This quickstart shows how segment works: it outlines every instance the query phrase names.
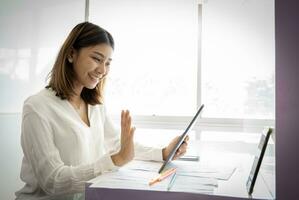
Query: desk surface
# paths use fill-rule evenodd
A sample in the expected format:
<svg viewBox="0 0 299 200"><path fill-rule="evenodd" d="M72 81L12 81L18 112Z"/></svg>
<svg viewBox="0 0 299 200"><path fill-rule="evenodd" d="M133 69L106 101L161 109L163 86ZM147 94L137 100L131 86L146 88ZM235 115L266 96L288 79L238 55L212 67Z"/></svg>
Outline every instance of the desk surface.
<svg viewBox="0 0 299 200"><path fill-rule="evenodd" d="M231 143L225 142L195 141L191 146L191 153L200 155L200 162L204 163L208 163L210 165L228 165L236 166L236 170L233 174L231 178L227 181L218 180L218 186L213 193L216 195L247 198L268 199L275 199L275 180L274 165L275 161L273 155L273 148L268 148L264 159L261 168L260 172L258 176L252 197L249 197L247 192L246 185L247 179L249 175L252 165L254 158L254 151L247 151L243 149L251 149L247 146L253 146L255 149L255 144L247 144L243 142L235 142ZM272 168L268 169L270 165Z"/></svg>
<svg viewBox="0 0 299 200"><path fill-rule="evenodd" d="M246 188L246 183L253 161L254 156L247 153L241 152L242 153L227 151L219 148L220 144L208 142L197 141L190 144L190 150L188 154L193 155L195 153L200 156L200 163L204 163L210 165L214 165L233 166L237 168L232 175L229 180L218 180L218 187L215 189L213 194L215 195L213 199L217 196L240 197L246 199L246 198L267 199L274 199L273 188L268 188L274 185L275 180L274 173L270 173L270 182L273 182L273 184L267 183L266 178L269 180L269 172L265 178L261 172L258 176L252 197L248 196ZM141 196L147 194L152 197L160 199L170 199L174 196L169 194L174 193L178 195L175 199L180 199L177 197L182 197L190 199L196 199L195 197L200 194L195 193L167 192L160 191L138 190L122 190L121 188L117 189L99 188L90 188L87 184L86 191L86 200L92 200L94 196L103 195L114 195L115 190L120 193L125 197Z"/></svg>

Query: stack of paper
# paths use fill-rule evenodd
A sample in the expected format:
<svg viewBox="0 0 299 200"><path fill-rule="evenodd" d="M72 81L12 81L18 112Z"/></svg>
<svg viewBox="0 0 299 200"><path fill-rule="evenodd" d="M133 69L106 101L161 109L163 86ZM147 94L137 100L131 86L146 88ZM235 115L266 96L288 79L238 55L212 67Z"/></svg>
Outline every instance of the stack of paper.
<svg viewBox="0 0 299 200"><path fill-rule="evenodd" d="M220 180L228 180L236 169L235 167L221 166L215 166L203 164L197 162L179 161L173 161L169 166L177 168L177 172L179 175L186 176L214 178Z"/></svg>
<svg viewBox="0 0 299 200"><path fill-rule="evenodd" d="M189 176L185 176L177 175L177 176L173 185L170 191L181 192L203 193L206 194L213 194L215 187L217 187L217 179L213 178L195 177Z"/></svg>
<svg viewBox="0 0 299 200"><path fill-rule="evenodd" d="M214 167L201 164L197 162L179 161L175 161L170 163L169 167L173 167L177 169L175 180L169 189L169 185L171 181L171 175L162 181L149 186L149 181L159 175L158 171L162 164L161 162L151 162L134 160L122 168L117 171L105 173L90 181L93 184L89 187L117 188L125 189L144 190L152 190L165 191L182 192L203 193L208 194L212 194L217 185L217 179L228 180L236 168L230 167Z"/></svg>
<svg viewBox="0 0 299 200"><path fill-rule="evenodd" d="M126 189L145 190L153 190L164 191L167 189L168 181L166 181L170 178L165 179L165 180L153 185L154 186L149 186L149 181L154 178L158 176L157 172L142 170L133 170L122 168L118 170L118 171L106 173L101 175L95 179L94 178L91 182L93 183L90 187L116 188Z"/></svg>

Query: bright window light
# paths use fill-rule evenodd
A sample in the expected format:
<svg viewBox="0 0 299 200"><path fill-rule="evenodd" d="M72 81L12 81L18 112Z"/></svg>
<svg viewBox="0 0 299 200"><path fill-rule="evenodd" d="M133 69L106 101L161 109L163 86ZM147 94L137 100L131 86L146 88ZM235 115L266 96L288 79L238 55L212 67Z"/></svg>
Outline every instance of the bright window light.
<svg viewBox="0 0 299 200"><path fill-rule="evenodd" d="M239 118L243 119L247 118L258 119L274 119L274 85L275 67L274 12L274 0L269 1L251 0L247 1L231 0L210 0L203 3L202 12L202 61L201 65L202 89L202 100L206 105L204 117L217 118Z"/></svg>
<svg viewBox="0 0 299 200"><path fill-rule="evenodd" d="M90 1L90 21L97 24L106 29L112 34L115 40L115 50L112 63L106 90L106 104L110 112L118 115L121 109L130 109L133 114L138 115L191 116L196 111L197 65L197 8L196 1L192 0L180 1L182 0L175 0L145 1L135 0L124 1L113 0L109 1Z"/></svg>

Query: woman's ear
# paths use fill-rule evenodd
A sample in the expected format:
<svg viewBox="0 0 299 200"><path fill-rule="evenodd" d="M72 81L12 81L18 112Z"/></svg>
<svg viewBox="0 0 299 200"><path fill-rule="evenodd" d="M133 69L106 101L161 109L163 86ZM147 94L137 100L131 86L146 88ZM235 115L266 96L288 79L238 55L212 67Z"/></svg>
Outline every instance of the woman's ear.
<svg viewBox="0 0 299 200"><path fill-rule="evenodd" d="M71 48L70 52L67 57L69 63L73 63L75 57L77 53L77 51L73 48Z"/></svg>
<svg viewBox="0 0 299 200"><path fill-rule="evenodd" d="M68 62L71 63L73 62L73 60L69 55L68 60Z"/></svg>

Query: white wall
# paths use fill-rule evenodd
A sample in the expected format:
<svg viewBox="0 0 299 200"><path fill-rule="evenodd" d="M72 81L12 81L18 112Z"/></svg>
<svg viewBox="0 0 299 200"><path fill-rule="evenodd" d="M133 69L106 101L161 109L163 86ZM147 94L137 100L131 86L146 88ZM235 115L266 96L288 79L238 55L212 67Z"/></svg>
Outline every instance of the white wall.
<svg viewBox="0 0 299 200"><path fill-rule="evenodd" d="M22 152L20 144L20 127L21 123L20 118L20 114L0 114L0 125L1 129L0 136L1 137L0 144L0 152L1 166L0 175L1 179L0 194L0 199L14 199L14 193L17 189L21 188L23 184L20 179L19 176L20 169L22 157Z"/></svg>
<svg viewBox="0 0 299 200"><path fill-rule="evenodd" d="M72 27L84 20L85 0L53 0L49 1L43 0L11 0L0 2L0 90L1 97L0 100L0 154L1 166L0 175L1 179L0 192L0 199L7 200L14 199L14 192L22 187L23 184L19 178L22 155L20 140L21 112L23 102L27 96L36 92L45 86L45 78L51 68L59 48Z"/></svg>

